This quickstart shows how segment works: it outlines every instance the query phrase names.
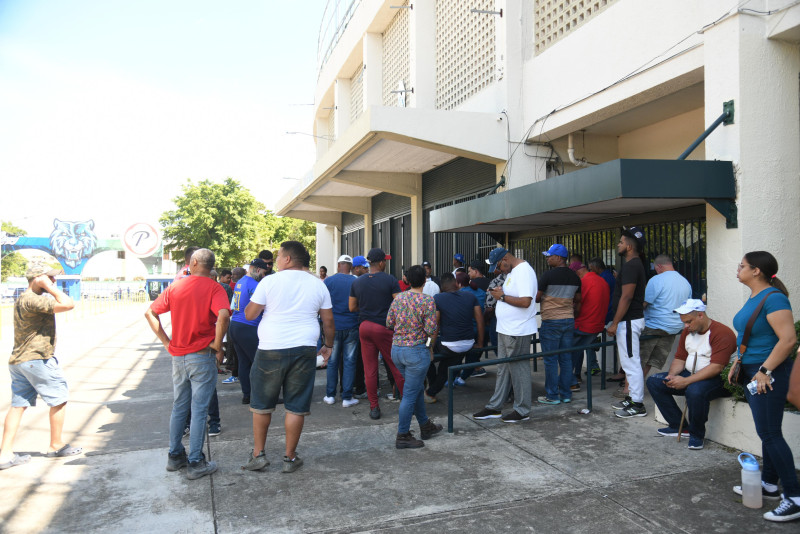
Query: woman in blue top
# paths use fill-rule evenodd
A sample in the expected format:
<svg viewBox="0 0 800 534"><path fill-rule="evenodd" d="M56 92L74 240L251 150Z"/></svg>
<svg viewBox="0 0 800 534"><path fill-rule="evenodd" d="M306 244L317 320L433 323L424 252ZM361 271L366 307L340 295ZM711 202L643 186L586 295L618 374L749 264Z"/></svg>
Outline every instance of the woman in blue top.
<svg viewBox="0 0 800 534"><path fill-rule="evenodd" d="M750 318L763 298L768 296L752 328L746 350L742 357L742 371L748 382L757 381L757 392L754 396L745 387L745 395L753 416L757 433L762 442L763 467L762 480L762 492L765 497L779 498L778 480L783 484L784 499L776 509L764 514L765 519L773 521L789 521L800 518L800 484L797 477L792 452L782 434L781 427L792 365L792 360L788 357L796 341L791 308L786 287L776 276L779 264L769 252L755 251L745 255L737 271L737 279L751 290L750 297L734 318L734 326L738 332L737 345L741 345L743 333ZM741 494L741 486L734 486L734 491Z"/></svg>

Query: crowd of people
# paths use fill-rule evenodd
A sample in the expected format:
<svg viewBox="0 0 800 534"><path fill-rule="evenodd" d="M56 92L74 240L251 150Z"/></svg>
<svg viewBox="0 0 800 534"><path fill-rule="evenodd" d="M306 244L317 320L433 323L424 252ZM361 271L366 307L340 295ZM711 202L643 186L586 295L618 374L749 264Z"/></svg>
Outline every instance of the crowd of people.
<svg viewBox="0 0 800 534"><path fill-rule="evenodd" d="M392 391L386 397L400 402L395 445L397 449L419 448L443 429L425 413L448 380L448 368L463 362L479 362L488 344L500 359L529 354L536 340L545 352L545 394L535 400L544 406L570 403L575 392L600 371L593 344L602 331L615 338L621 367L620 400L612 405L615 416L623 419L648 415L643 393L646 388L669 426L657 430L660 435L688 437L688 449L703 450L710 402L729 393L720 374L736 353L728 380L752 385L744 390L763 448L763 497L781 499L779 506L763 516L772 521L800 519L800 491L792 454L780 430L785 400L800 406L800 368L790 358L796 339L787 290L777 277L778 263L769 252L748 252L738 266L737 277L752 293L732 323L736 331L710 318L703 300L692 298L692 285L675 270L671 257L661 254L653 259L654 276L648 277L643 230L623 227L616 249L622 263L616 274L598 257L587 262L558 242L543 252L549 268L537 276L530 264L502 247L494 248L486 259L467 262L461 253L453 257L453 271L434 277L429 261L406 269L401 281L385 271L390 255L376 247L365 256L340 256L334 275L310 273L310 254L300 242L285 241L276 254L265 250L246 267L216 272L214 252L191 246L176 279L151 305L144 317L172 358L174 402L170 419L167 471L186 469L189 480L214 473L217 463L205 459L202 448L206 436L221 433L216 387L221 365L233 372L222 384L238 384L252 415L253 446L241 469L259 471L269 465L264 446L277 404L284 404L285 450L281 471L291 474L304 464L296 449L310 408L319 359L327 367L324 403L352 407L367 398L370 419L380 419L379 366L384 365ZM68 388L54 358L54 314L71 309L70 302L53 284L53 274L43 267L29 270L29 289L15 307L15 346L11 361L13 400L5 422L0 460L0 470L27 462L30 456L13 454L13 439L23 411L40 395L51 407L51 455L76 455L82 451L60 441ZM496 364L495 389L483 409L473 414L475 420L496 419L511 424L529 420L533 403L530 358ZM459 372L453 385L464 386L472 377L487 376L485 368ZM171 336L166 333L159 316L171 312ZM669 370L648 376L651 369L661 370L675 350ZM673 397L685 396L687 410L681 411ZM420 440L410 426L416 417ZM507 402L513 402L510 412L501 412ZM188 452L181 441L188 434Z"/></svg>

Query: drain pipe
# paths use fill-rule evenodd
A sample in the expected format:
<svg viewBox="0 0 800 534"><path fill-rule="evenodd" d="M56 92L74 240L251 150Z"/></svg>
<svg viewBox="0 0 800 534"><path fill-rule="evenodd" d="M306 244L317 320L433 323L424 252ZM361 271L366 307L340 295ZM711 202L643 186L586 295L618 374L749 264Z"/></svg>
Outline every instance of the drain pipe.
<svg viewBox="0 0 800 534"><path fill-rule="evenodd" d="M569 161L574 165L578 167L587 167L591 164L583 158L579 160L576 159L574 154L575 152L573 144L573 135L571 132L568 136L568 149L567 149Z"/></svg>

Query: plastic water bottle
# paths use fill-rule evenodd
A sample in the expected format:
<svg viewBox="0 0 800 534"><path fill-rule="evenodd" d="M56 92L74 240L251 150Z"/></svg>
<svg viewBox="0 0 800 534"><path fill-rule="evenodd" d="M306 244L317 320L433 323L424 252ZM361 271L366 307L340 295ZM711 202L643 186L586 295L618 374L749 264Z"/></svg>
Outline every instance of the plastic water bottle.
<svg viewBox="0 0 800 534"><path fill-rule="evenodd" d="M742 453L738 456L738 460L742 468L741 474L742 484L742 502L746 507L758 509L762 507L762 489L760 468L757 460L752 454L746 453Z"/></svg>

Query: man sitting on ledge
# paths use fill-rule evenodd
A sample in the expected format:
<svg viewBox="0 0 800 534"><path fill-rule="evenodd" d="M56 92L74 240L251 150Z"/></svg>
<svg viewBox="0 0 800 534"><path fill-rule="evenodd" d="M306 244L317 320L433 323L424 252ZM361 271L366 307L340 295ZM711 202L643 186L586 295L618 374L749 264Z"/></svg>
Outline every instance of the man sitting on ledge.
<svg viewBox="0 0 800 534"><path fill-rule="evenodd" d="M668 373L654 374L647 379L647 386L653 399L669 426L656 431L663 436L678 436L681 412L672 395L685 396L689 414L688 432L682 429L682 436L689 435L688 449L703 450L706 424L711 400L729 395L723 384L720 373L736 350L736 336L730 328L709 318L705 312L706 306L701 300L689 299L673 312L680 314L684 327L681 333L675 357Z"/></svg>

